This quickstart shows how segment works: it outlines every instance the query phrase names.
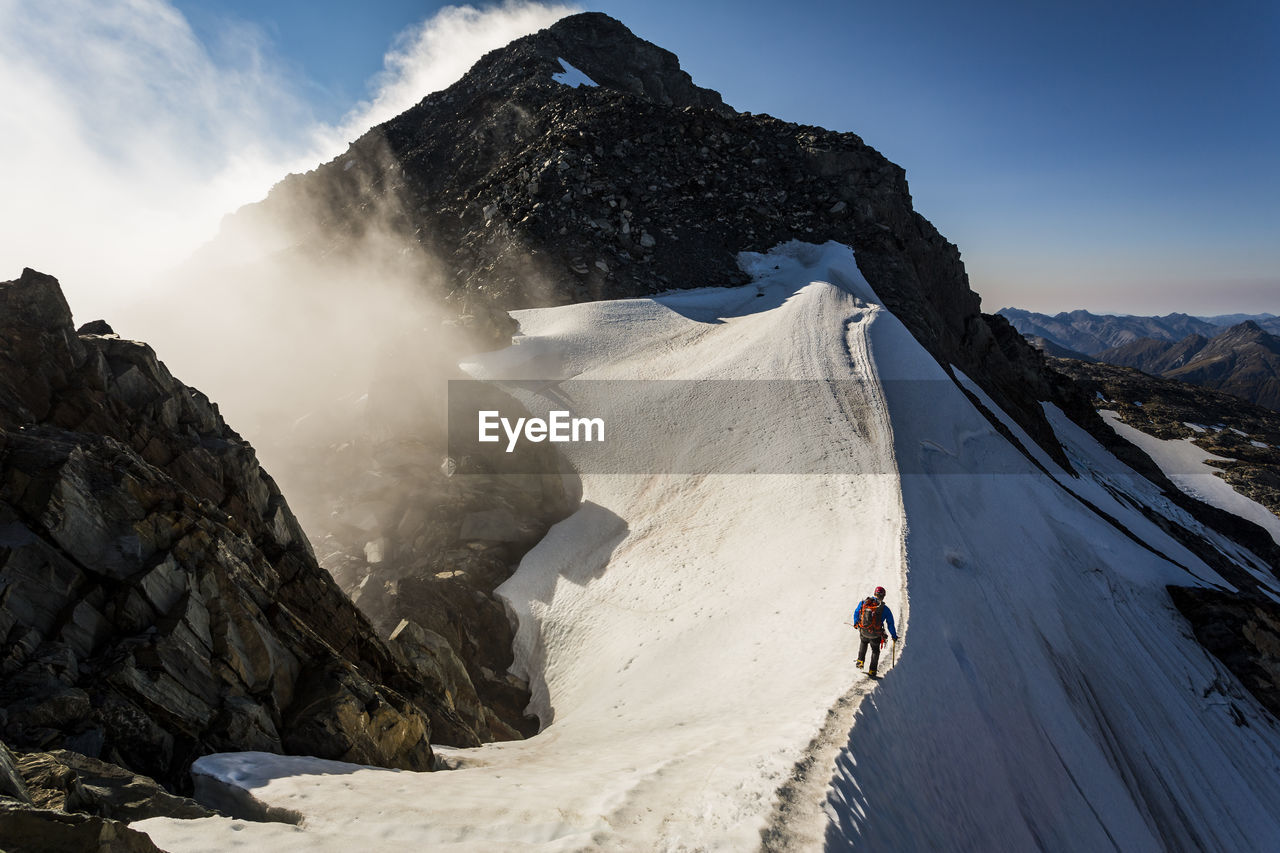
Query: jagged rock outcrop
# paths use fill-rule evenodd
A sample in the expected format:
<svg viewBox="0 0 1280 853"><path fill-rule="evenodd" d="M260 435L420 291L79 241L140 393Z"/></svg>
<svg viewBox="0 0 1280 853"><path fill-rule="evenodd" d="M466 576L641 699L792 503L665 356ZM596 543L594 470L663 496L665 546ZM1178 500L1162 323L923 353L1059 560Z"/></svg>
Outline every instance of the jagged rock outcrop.
<svg viewBox="0 0 1280 853"><path fill-rule="evenodd" d="M1280 604L1256 590L1232 593L1202 588L1171 587L1169 591L1175 604L1191 624L1198 640L1226 666L1264 706L1280 719Z"/></svg>
<svg viewBox="0 0 1280 853"><path fill-rule="evenodd" d="M18 768L17 759L2 740L0 740L0 797L7 797L25 803L31 803L30 793Z"/></svg>
<svg viewBox="0 0 1280 853"><path fill-rule="evenodd" d="M154 817L197 819L217 814L192 800L171 795L154 780L130 772L119 766L65 750L14 755L0 740L0 849L11 851L151 851L156 849L145 834L125 827L127 823Z"/></svg>
<svg viewBox="0 0 1280 853"><path fill-rule="evenodd" d="M188 819L207 817L215 813L190 799L172 795L152 779L128 771L116 765L66 750L56 750L46 753L29 753L18 757L17 765L29 793L29 802L40 808L71 813L83 813L126 822L161 816Z"/></svg>
<svg viewBox="0 0 1280 853"><path fill-rule="evenodd" d="M134 830L119 821L78 813L69 813L40 808L0 797L0 840L6 853L67 853L71 851L91 851L95 853L164 853L144 833Z"/></svg>
<svg viewBox="0 0 1280 853"><path fill-rule="evenodd" d="M65 748L146 774L179 792L191 789L186 771L194 757L214 751L249 749L293 752L400 768L430 769L432 733L463 745L479 742L471 725L423 687L421 673L380 637L322 569L273 480L258 466L253 449L223 422L215 404L173 378L148 346L106 334L77 334L56 279L27 269L19 280L0 284L0 686L0 728L11 747L29 751Z"/></svg>

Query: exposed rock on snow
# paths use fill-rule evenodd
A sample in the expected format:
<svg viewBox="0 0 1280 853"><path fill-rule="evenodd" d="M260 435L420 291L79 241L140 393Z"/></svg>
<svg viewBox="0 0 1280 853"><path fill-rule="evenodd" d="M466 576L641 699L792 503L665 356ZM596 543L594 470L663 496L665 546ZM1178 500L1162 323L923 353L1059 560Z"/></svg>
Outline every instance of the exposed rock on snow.
<svg viewBox="0 0 1280 853"><path fill-rule="evenodd" d="M1234 594L1200 588L1171 587L1170 592L1177 607L1193 626L1197 639L1224 664L1275 717L1280 718L1280 601L1259 591L1252 591L1247 594Z"/></svg>
<svg viewBox="0 0 1280 853"><path fill-rule="evenodd" d="M1235 489L1280 516L1280 452L1280 414L1223 392L1145 374L1133 369L1094 362L1055 359L1050 364L1093 394L1096 408L1116 410L1127 424L1163 441L1190 438L1203 451L1235 461L1219 465L1221 477ZM1139 408L1123 401L1136 399L1147 401Z"/></svg>

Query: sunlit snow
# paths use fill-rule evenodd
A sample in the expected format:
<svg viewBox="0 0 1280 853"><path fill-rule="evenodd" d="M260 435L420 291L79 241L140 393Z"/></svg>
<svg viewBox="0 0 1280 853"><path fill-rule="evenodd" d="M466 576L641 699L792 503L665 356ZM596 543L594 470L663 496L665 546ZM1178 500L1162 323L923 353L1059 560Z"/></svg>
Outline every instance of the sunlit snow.
<svg viewBox="0 0 1280 853"><path fill-rule="evenodd" d="M452 770L421 775L254 753L208 756L195 764L203 789L225 789L302 826L216 819L135 823L172 853L240 848L315 853L363 849L576 850L740 850L757 848L765 830L798 849L1268 849L1280 838L1280 738L1265 712L1195 640L1164 589L1169 584L1226 586L1218 574L1134 506L1144 505L1191 528L1262 577L1257 558L1201 527L1053 408L1045 409L1075 471L1060 469L1005 413L994 410L1040 467L1006 440L875 296L846 247L787 244L768 256L743 256L753 285L519 312L521 343L468 365L474 376L516 375L530 358L556 363L561 379L848 379L798 405L763 405L741 415L773 426L780 452L814 445L844 459L846 475L583 475L582 509L553 528L500 591L518 616L517 669L530 678L544 732L526 741L447 751ZM903 640L896 663L876 685L853 668L852 608L876 584L887 586ZM776 792L800 765L816 780L778 810ZM843 727L829 745L813 738L832 720Z"/></svg>

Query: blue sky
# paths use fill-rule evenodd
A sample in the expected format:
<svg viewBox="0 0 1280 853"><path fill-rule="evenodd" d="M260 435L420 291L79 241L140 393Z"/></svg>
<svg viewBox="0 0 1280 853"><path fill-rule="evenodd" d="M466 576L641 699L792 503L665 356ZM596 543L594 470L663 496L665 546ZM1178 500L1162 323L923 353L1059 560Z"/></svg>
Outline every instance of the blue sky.
<svg viewBox="0 0 1280 853"><path fill-rule="evenodd" d="M1280 3L1230 1L1220 4L1177 2L840 2L648 2L598 2L589 8L615 15L640 35L675 52L697 83L719 90L735 108L856 133L906 170L917 208L959 247L987 311L1010 304L1047 312L1077 308L1130 313L1280 311L1280 109ZM214 72L271 78L271 97L254 103L260 122L280 124L253 147L287 146L292 138L286 126L317 122L337 126L385 83L385 54L440 9L440 4L379 0L354 5L323 0L141 0L184 20Z"/></svg>

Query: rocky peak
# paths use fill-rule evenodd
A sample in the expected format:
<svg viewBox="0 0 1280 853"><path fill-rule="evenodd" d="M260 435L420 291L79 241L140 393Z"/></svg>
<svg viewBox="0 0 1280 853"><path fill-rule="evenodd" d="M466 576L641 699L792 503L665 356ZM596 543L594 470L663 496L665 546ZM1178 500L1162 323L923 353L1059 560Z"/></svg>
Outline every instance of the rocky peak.
<svg viewBox="0 0 1280 853"><path fill-rule="evenodd" d="M1243 322L1230 327L1216 337L1236 342L1253 341L1261 341L1273 337L1252 320L1247 320Z"/></svg>
<svg viewBox="0 0 1280 853"><path fill-rule="evenodd" d="M734 110L726 105L717 91L696 86L689 75L682 70L675 54L636 36L620 22L600 13L583 13L563 19L545 31L544 43L554 43L565 59L599 84L677 108L692 107L706 108L724 114L734 114Z"/></svg>
<svg viewBox="0 0 1280 853"><path fill-rule="evenodd" d="M460 82L445 92L450 97L464 93L507 94L525 85L560 86L552 77L565 71L559 60L563 60L584 73L599 86L677 108L698 107L733 114L717 92L696 86L689 75L681 69L678 58L672 53L636 36L620 22L604 14L587 12L566 17L550 27L486 54Z"/></svg>
<svg viewBox="0 0 1280 853"><path fill-rule="evenodd" d="M6 344L0 351L0 370L37 371L50 377L51 383L65 381L68 375L86 355L71 323L71 312L55 278L26 267L17 280L0 284L0 340ZM31 419L38 420L48 415L53 403L49 387L42 383L0 383L0 428Z"/></svg>

